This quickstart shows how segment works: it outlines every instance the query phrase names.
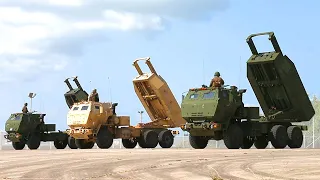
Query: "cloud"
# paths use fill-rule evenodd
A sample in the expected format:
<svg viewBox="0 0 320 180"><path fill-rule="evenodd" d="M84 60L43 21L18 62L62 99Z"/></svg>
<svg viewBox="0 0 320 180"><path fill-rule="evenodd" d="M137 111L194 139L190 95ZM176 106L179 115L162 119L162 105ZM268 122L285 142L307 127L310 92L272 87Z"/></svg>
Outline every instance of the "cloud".
<svg viewBox="0 0 320 180"><path fill-rule="evenodd" d="M85 44L108 41L110 37L105 36L107 31L118 31L122 32L135 31L163 31L166 27L166 22L173 19L194 20L202 20L207 18L214 12L225 9L228 5L227 0L190 0L186 1L178 0L92 0L27 0L0 0L0 82L18 80L18 78L22 80L35 77L45 71L47 73L61 71L68 66L73 56L81 55Z"/></svg>

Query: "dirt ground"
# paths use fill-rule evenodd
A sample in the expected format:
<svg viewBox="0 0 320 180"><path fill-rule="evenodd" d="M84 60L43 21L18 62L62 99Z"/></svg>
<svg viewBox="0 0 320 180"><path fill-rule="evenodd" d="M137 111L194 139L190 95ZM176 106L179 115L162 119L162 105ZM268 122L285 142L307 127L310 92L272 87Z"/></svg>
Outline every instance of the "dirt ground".
<svg viewBox="0 0 320 180"><path fill-rule="evenodd" d="M0 151L0 179L141 179L152 180L161 179L208 180L216 178L227 179L259 180L274 179L320 179L320 150L306 149L290 150L292 149L278 150L273 149L259 150L255 149L245 150L209 149L198 150L192 149L112 149L104 150L100 149L80 150L74 150L66 149L64 150L24 150L20 151L8 150L4 150Z"/></svg>

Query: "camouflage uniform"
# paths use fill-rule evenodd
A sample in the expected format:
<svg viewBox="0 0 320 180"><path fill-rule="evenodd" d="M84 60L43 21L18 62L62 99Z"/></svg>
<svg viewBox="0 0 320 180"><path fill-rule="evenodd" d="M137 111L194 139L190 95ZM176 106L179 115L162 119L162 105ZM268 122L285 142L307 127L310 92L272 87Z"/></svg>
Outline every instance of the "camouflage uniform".
<svg viewBox="0 0 320 180"><path fill-rule="evenodd" d="M99 101L99 96L95 88L90 95L88 99L88 101L100 102Z"/></svg>
<svg viewBox="0 0 320 180"><path fill-rule="evenodd" d="M25 103L22 109L23 114L24 113L28 113L29 112L27 106L29 104Z"/></svg>
<svg viewBox="0 0 320 180"><path fill-rule="evenodd" d="M220 86L224 85L224 80L220 77L220 73L218 72L217 71L214 75L214 77L211 81L210 83L210 87L222 87Z"/></svg>

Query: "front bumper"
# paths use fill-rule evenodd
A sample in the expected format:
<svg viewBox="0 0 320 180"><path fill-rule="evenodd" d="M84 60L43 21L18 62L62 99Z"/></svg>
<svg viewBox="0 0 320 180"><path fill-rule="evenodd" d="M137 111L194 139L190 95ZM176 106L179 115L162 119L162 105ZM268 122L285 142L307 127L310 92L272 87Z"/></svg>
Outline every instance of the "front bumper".
<svg viewBox="0 0 320 180"><path fill-rule="evenodd" d="M20 141L22 137L23 136L17 133L11 133L3 136L5 137L3 138L7 139L8 142L20 142Z"/></svg>
<svg viewBox="0 0 320 180"><path fill-rule="evenodd" d="M94 133L92 129L78 128L80 129L67 129L66 132L68 135L76 139L88 139L93 136Z"/></svg>
<svg viewBox="0 0 320 180"><path fill-rule="evenodd" d="M212 130L217 131L222 130L222 128L221 124L209 122L206 122L202 123L186 123L186 124L181 126L180 128L184 131L197 130L202 130L200 129L207 130Z"/></svg>

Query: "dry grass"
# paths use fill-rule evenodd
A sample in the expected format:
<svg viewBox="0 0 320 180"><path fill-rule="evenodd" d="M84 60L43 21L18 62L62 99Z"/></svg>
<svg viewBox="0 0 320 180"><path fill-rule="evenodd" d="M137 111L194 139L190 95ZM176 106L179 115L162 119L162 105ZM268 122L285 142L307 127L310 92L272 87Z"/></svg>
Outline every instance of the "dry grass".
<svg viewBox="0 0 320 180"><path fill-rule="evenodd" d="M216 176L212 176L212 180L224 180L221 178Z"/></svg>

